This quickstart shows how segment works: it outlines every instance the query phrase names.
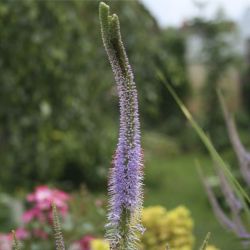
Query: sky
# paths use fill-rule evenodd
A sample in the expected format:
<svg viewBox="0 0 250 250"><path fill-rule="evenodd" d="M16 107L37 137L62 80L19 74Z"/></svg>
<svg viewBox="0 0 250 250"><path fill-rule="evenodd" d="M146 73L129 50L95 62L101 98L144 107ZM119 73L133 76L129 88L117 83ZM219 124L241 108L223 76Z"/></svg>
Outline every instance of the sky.
<svg viewBox="0 0 250 250"><path fill-rule="evenodd" d="M150 11L157 20L160 25L164 27L167 26L180 26L186 20L192 17L198 16L202 17L209 18L213 17L218 9L222 7L225 12L226 16L236 21L240 21L243 15L245 9L250 6L250 0L206 0L208 1L200 0L141 0ZM205 3L203 8L199 10L200 9L195 6L194 2Z"/></svg>

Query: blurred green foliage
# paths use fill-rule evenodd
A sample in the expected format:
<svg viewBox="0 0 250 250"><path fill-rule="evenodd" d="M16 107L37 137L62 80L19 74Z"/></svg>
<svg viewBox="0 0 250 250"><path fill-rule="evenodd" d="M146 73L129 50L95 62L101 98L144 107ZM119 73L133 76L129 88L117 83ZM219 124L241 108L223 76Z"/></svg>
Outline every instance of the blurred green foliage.
<svg viewBox="0 0 250 250"><path fill-rule="evenodd" d="M71 187L78 186L81 182L85 182L90 186L97 188L102 187L105 180L117 134L110 130L117 128L118 118L118 108L112 74L106 59L101 41L98 14L98 1L39 1L29 0L17 1L12 0L0 2L0 87L0 160L1 172L0 179L1 187L8 190L22 185L28 187L40 182L63 181ZM185 80L184 49L184 43L181 36L175 31L162 31L142 4L137 1L111 1L110 5L119 14L123 29L125 43L138 84L141 113L144 120L151 126L158 122L162 124L168 119L167 113L176 108L175 103L170 104L167 100L168 92L162 91L162 87L155 75L155 64L162 68L162 72L173 72L179 85L178 95L184 97L186 89L181 87L188 84Z"/></svg>
<svg viewBox="0 0 250 250"><path fill-rule="evenodd" d="M5 186L9 184L22 185L29 185L36 181L50 181L56 179L71 180L77 183L85 180L90 184L95 184L100 180L101 170L108 161L109 147L107 147L108 139L104 131L104 126L100 115L105 107L102 106L107 92L103 91L107 84L104 63L100 58L102 51L101 46L93 41L99 33L92 27L98 27L98 20L89 15L89 22L84 21L89 11L93 13L97 9L88 2L70 1L26 1L5 1L0 4L1 42L0 49L1 53L0 76L1 85L0 110L0 134L1 142L0 149L1 168L5 169L1 175L1 184ZM100 75L103 77L101 82Z"/></svg>
<svg viewBox="0 0 250 250"><path fill-rule="evenodd" d="M212 140L218 148L223 149L229 146L229 143L225 129L225 126L216 91L221 87L222 80L225 75L229 74L230 69L239 69L239 58L232 43L236 30L235 23L219 15L214 20L208 21L198 18L193 20L192 26L203 39L203 46L201 58L206 70L206 75L204 85L201 92L203 103L203 123L202 127L208 132Z"/></svg>

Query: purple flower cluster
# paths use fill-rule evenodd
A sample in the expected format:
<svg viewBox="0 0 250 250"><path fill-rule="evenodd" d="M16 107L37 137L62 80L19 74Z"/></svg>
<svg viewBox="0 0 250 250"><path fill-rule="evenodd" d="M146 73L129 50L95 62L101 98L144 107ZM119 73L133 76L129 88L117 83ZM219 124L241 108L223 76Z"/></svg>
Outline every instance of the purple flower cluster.
<svg viewBox="0 0 250 250"><path fill-rule="evenodd" d="M110 219L116 224L120 219L123 209L129 210L130 212L134 213L140 203L141 192L142 168L142 152L140 140L140 128L138 114L138 109L137 94L135 84L133 80L132 72L129 67L128 73L130 77L131 81L126 81L119 66L117 65L115 60L112 60L113 68L115 73L115 77L118 89L120 104L120 121L119 138L116 152L115 153L112 165L110 180L110 193L112 198L111 202L112 212Z"/></svg>
<svg viewBox="0 0 250 250"><path fill-rule="evenodd" d="M137 92L132 71L121 39L120 32L119 21L116 15L109 16L109 7L102 2L100 5L100 17L103 41L115 78L119 98L120 112L120 119L119 138L117 147L112 164L109 181L110 207L108 219L108 237L110 240L111 249L133 249L137 232L141 229L140 224L140 217L142 205L142 184L143 174L142 170L143 166L142 161L143 156L140 139L140 127L138 111L138 103Z"/></svg>
<svg viewBox="0 0 250 250"><path fill-rule="evenodd" d="M140 141L140 135L138 113L137 95L134 82L128 83L119 75L116 79L120 101L120 125L119 138L117 147L112 164L111 175L110 173L109 190L111 199L110 202L110 209L109 220L112 225L119 225L121 222L123 213L128 213L131 217L137 214L141 208L142 204L142 192L141 188L142 178L142 151Z"/></svg>

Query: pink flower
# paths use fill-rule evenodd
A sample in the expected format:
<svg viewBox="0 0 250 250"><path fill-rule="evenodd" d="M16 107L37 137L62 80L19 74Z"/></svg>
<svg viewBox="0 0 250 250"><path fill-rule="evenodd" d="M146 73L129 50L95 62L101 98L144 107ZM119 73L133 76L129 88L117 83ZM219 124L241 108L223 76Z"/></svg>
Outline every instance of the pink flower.
<svg viewBox="0 0 250 250"><path fill-rule="evenodd" d="M22 218L25 223L29 223L32 220L39 217L40 215L40 210L38 208L34 207L35 208L30 209L23 213Z"/></svg>
<svg viewBox="0 0 250 250"><path fill-rule="evenodd" d="M35 192L28 195L27 197L27 201L36 203L38 207L38 208L42 210L48 210L51 208L51 204L54 203L60 211L60 209L67 212L68 207L66 201L68 201L70 197L69 195L64 192L57 189L51 189L46 186L38 186L35 191Z"/></svg>
<svg viewBox="0 0 250 250"><path fill-rule="evenodd" d="M48 239L48 234L44 231L41 229L37 229L39 228L35 229L32 231L34 236L38 238L46 240L44 239Z"/></svg>
<svg viewBox="0 0 250 250"><path fill-rule="evenodd" d="M32 193L27 196L27 201L34 204L34 206L23 214L23 222L28 223L34 219L38 220L42 223L51 222L52 215L52 211L51 207L53 202L57 207L58 211L62 216L65 216L68 212L68 206L67 202L70 198L70 196L66 193L60 190L56 189L50 189L49 187L45 186L40 186L36 187L35 192Z"/></svg>
<svg viewBox="0 0 250 250"><path fill-rule="evenodd" d="M4 234L0 233L0 250L12 250L12 234Z"/></svg>
<svg viewBox="0 0 250 250"><path fill-rule="evenodd" d="M82 250L90 250L90 243L94 238L94 237L90 235L87 235L85 236L78 241L79 242L80 248Z"/></svg>
<svg viewBox="0 0 250 250"><path fill-rule="evenodd" d="M69 250L91 250L91 245L90 247L91 241L95 239L93 236L89 235L86 235L79 240L70 245Z"/></svg>
<svg viewBox="0 0 250 250"><path fill-rule="evenodd" d="M15 232L16 234L16 238L20 240L24 240L30 237L30 234L26 229L22 228L17 228Z"/></svg>

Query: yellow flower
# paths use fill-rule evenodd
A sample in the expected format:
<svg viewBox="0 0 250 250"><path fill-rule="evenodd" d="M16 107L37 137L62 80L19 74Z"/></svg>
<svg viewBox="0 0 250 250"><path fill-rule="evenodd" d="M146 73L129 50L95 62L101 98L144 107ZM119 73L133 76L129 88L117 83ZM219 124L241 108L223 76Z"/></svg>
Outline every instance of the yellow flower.
<svg viewBox="0 0 250 250"><path fill-rule="evenodd" d="M212 245L208 245L206 248L206 250L219 250L219 249Z"/></svg>
<svg viewBox="0 0 250 250"><path fill-rule="evenodd" d="M146 250L165 250L166 246L166 243L169 243L171 249L176 250L192 250L194 241L193 230L193 221L191 217L190 212L186 207L180 206L168 212L164 207L160 206L152 206L144 209L142 215L142 222L147 231L144 234L141 239L142 239L141 249Z"/></svg>
<svg viewBox="0 0 250 250"><path fill-rule="evenodd" d="M165 214L166 213L166 209L164 207L160 206L150 206L152 207L145 208L143 209L142 216L142 221L144 225L144 226L148 227L152 227L157 226L157 225L162 218Z"/></svg>
<svg viewBox="0 0 250 250"><path fill-rule="evenodd" d="M101 239L93 239L90 243L91 250L109 250L109 245L105 240Z"/></svg>

